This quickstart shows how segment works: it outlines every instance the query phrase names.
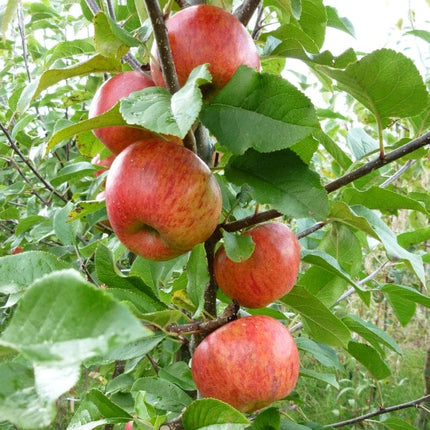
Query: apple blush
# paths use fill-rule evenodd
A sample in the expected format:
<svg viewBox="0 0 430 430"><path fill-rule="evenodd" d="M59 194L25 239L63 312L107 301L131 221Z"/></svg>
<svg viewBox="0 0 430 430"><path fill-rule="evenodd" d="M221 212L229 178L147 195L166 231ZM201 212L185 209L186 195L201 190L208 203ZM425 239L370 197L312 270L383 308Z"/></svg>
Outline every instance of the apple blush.
<svg viewBox="0 0 430 430"><path fill-rule="evenodd" d="M276 222L270 222L253 227L242 234L251 236L255 246L253 253L248 259L238 262L233 261L228 256L223 245L217 250L214 261L214 275L220 289L229 297L236 300L245 307L254 308L264 307L288 293L293 287L296 281L300 264L300 245L294 233L284 224Z"/></svg>
<svg viewBox="0 0 430 430"><path fill-rule="evenodd" d="M182 146L158 137L152 137L132 144L122 151L114 160L109 170L107 177L105 194L108 217L113 230L121 242L131 251L149 260L169 260L190 250L196 245L208 239L218 224L222 207L222 196L217 180L204 162L194 153Z"/></svg>
<svg viewBox="0 0 430 430"><path fill-rule="evenodd" d="M240 65L246 65L257 70L261 69L258 51L252 38L244 26L234 15L223 9L215 6L202 4L188 7L176 13L166 21L166 25L172 54L180 86L183 86L192 70L199 65L209 63L209 70L212 76L212 82L209 93L215 93L225 86ZM165 86L156 45L154 43L150 63L151 74L156 86Z"/></svg>
<svg viewBox="0 0 430 430"><path fill-rule="evenodd" d="M227 323L210 334L200 343L193 354L191 366L192 376L197 388L204 397L210 397L226 402L240 411L247 413L255 411L287 396L294 388L298 379L300 363L298 351L295 341L289 331L280 321L268 316L259 315L246 317Z"/></svg>

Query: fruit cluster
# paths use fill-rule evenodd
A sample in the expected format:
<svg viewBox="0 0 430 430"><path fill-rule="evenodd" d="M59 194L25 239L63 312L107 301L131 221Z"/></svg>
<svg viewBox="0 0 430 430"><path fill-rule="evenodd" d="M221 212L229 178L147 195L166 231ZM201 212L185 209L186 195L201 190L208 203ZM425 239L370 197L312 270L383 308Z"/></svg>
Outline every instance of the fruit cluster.
<svg viewBox="0 0 430 430"><path fill-rule="evenodd" d="M116 235L128 249L145 258L159 261L171 259L188 251L211 236L220 221L222 202L221 192L217 181L206 164L174 137L156 134L144 129L128 126L103 127L93 132L113 154L107 159L93 159L94 163L108 170L104 193L109 222ZM295 341L286 327L276 319L266 316L249 316L230 322L207 336L196 349L192 359L192 374L198 389L204 396L218 398L245 412L254 411L286 396L295 387L299 370L299 357ZM260 65L257 49L245 27L231 14L220 8L207 5L187 7L166 21L172 54L180 85L184 84L191 71L200 64L208 63L213 82L205 89L205 97L209 97L223 88L240 65L247 65L258 70ZM300 248L294 233L283 224L273 222L257 226L242 234L251 236L255 246L252 256L245 261L235 262L228 257L223 245L217 250L214 262L214 274L221 291L247 308L258 308L266 306L289 292L296 281L300 259ZM156 47L153 48L150 66L152 79L138 71L122 72L108 80L99 88L91 104L89 116L95 117L112 108L119 100L135 91L154 86L165 86Z"/></svg>

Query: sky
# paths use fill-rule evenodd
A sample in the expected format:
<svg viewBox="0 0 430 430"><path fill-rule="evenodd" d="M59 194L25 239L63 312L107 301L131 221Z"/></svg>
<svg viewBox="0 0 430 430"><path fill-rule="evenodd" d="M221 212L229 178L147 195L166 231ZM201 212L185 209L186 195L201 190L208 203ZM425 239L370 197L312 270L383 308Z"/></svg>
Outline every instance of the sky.
<svg viewBox="0 0 430 430"><path fill-rule="evenodd" d="M422 73L429 73L430 65L429 44L414 37L405 35L406 30L415 29L430 31L430 2L425 0L325 0L323 4L335 7L340 17L347 17L353 24L356 34L355 38L333 29L327 28L325 47L335 54L339 54L351 46L354 50L368 53L374 50L384 47L401 51L412 58ZM427 52L427 65L422 57ZM397 27L401 22L401 28Z"/></svg>

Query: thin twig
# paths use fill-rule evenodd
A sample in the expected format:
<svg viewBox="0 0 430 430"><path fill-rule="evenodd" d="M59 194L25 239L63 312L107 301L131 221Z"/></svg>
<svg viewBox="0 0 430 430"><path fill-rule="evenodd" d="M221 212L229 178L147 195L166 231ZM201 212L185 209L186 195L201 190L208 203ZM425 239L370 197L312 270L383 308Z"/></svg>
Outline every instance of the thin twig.
<svg viewBox="0 0 430 430"><path fill-rule="evenodd" d="M9 142L10 146L13 150L29 168L33 173L43 184L48 190L59 198L64 202L67 203L68 201L64 196L57 192L55 188L47 181L42 177L38 171L28 159L24 155L17 146L10 135L7 129L0 123L0 127Z"/></svg>
<svg viewBox="0 0 430 430"><path fill-rule="evenodd" d="M324 427L328 427L337 428L361 422L373 417L384 414L404 409L414 407L418 407L420 404L430 400L430 395L427 395L409 402L404 403L385 408L381 408L377 410L354 418L340 422L339 422L324 426Z"/></svg>
<svg viewBox="0 0 430 430"><path fill-rule="evenodd" d="M383 161L379 157L365 164L359 168L327 184L325 188L328 194L368 174L417 150L425 146L430 144L430 132L427 132L426 134L411 141L399 148L385 155ZM282 213L274 209L272 209L226 224L220 224L213 234L210 240L221 239L221 229L231 232L235 232L251 226L283 216ZM298 233L297 237L301 238L318 230L326 225L324 222L319 222L302 232Z"/></svg>

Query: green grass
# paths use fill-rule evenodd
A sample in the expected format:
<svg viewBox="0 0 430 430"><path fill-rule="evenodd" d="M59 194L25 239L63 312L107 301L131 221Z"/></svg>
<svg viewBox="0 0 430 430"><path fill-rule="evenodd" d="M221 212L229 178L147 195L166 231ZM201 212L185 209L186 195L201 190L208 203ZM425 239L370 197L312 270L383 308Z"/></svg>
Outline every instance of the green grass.
<svg viewBox="0 0 430 430"><path fill-rule="evenodd" d="M344 368L336 374L340 389L310 378L300 378L296 388L301 400L297 414L302 415L302 419L312 421L321 424L331 424L365 414L383 407L387 407L411 401L424 395L424 384L423 373L427 347L409 345L403 348L403 355L389 355L387 359L393 374L383 381L375 381L365 369L350 358L346 362L341 354L340 360ZM413 425L419 410L415 408L409 408L394 412L389 415L404 420ZM344 429L360 429L364 428L375 429L382 429L383 425L376 423L383 417L379 416L372 421L355 425L345 426ZM305 357L302 361L302 365L307 368L321 373L328 372L328 369L312 360Z"/></svg>

